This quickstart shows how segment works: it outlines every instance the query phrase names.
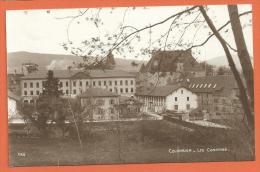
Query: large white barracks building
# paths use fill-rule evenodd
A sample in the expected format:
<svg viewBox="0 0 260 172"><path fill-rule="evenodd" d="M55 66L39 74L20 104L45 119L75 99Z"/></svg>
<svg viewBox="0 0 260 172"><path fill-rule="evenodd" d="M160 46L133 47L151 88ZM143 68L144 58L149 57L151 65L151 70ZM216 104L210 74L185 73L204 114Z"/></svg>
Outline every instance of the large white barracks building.
<svg viewBox="0 0 260 172"><path fill-rule="evenodd" d="M86 72L77 70L54 70L54 77L59 79L60 85L60 89L62 90L65 97L70 97L72 98L77 96L84 92L89 88L102 88L114 93L124 96L131 96L135 94L135 75L134 73L118 70L91 70ZM21 78L21 97L24 102L33 103L34 99L35 99L39 96L43 89L43 84L47 79L47 75L48 71L44 70L45 71L37 71L29 74Z"/></svg>

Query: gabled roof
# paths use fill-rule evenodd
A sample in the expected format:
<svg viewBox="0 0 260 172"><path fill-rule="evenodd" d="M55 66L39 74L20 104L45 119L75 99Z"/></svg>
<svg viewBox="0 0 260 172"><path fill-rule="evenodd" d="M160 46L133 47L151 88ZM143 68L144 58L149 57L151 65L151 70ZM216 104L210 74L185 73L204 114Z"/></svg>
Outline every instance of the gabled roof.
<svg viewBox="0 0 260 172"><path fill-rule="evenodd" d="M115 93L109 91L101 88L90 88L88 89L83 93L78 97L84 98L99 97L118 97L119 95Z"/></svg>
<svg viewBox="0 0 260 172"><path fill-rule="evenodd" d="M69 78L74 79L86 79L91 78L89 74L88 73L83 71L80 71L76 73Z"/></svg>
<svg viewBox="0 0 260 172"><path fill-rule="evenodd" d="M165 97L167 96L176 90L178 90L180 88L184 88L188 89L183 85L181 84L178 84L174 85L158 86L153 87L149 87L143 90L136 93L137 96L150 96L161 97Z"/></svg>
<svg viewBox="0 0 260 172"><path fill-rule="evenodd" d="M20 97L8 89L8 97L14 99L14 100L19 101L20 99Z"/></svg>
<svg viewBox="0 0 260 172"><path fill-rule="evenodd" d="M60 79L81 78L79 77L86 78L117 78L124 77L133 78L136 76L133 73L121 70L91 70L87 71L77 70L54 70L54 77ZM46 79L48 71L46 70L41 70L34 72L20 78L23 79Z"/></svg>
<svg viewBox="0 0 260 172"><path fill-rule="evenodd" d="M198 77L186 79L186 83L188 88L193 92L198 93L222 93L229 94L232 88L233 89L237 89L238 87L234 78L233 75L217 75L219 76L214 76Z"/></svg>

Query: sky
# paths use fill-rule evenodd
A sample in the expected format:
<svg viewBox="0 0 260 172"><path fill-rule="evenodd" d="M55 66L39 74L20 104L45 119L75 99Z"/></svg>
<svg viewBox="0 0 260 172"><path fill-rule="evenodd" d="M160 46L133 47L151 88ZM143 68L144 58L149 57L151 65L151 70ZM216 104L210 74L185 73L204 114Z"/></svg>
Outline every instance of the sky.
<svg viewBox="0 0 260 172"><path fill-rule="evenodd" d="M63 54L71 54L62 47L62 43L67 42L69 37L76 47L80 47L82 41L91 39L93 37L100 37L101 41L107 35L119 34L119 26L124 20L124 25L133 26L139 28L161 21L169 16L186 8L181 6L176 7L172 6L166 7L149 7L145 8L141 7L137 8L114 8L116 9L106 8L97 13L98 9L89 9L85 15L72 21L68 30L68 25L71 19L66 17L78 15L79 9L67 9L51 10L46 9L40 10L19 10L7 11L6 17L7 35L7 53L11 52L24 51L38 53ZM154 47L149 44L149 41L153 42L169 29L171 21L152 29L152 35L150 36L147 31L140 34L141 42L136 40L132 42L134 48L134 52L115 53L115 57L120 58L143 60L148 60L151 56L147 54L143 55L139 54L141 48L149 48L151 50L157 47L156 44ZM206 45L194 50L196 58L200 61L206 60L214 57L221 56L225 54L217 39L213 37ZM227 7L222 5L216 6L209 6L208 14L218 29L222 25L229 20ZM200 43L206 39L210 31L208 28L201 27L195 38L196 28L191 28L182 39L189 41L193 38L195 43ZM243 28L244 35L250 55L253 55L252 27L250 24ZM235 48L235 44L232 32L220 32L228 43ZM178 40L181 35L181 31L177 30L173 30L169 36L169 42ZM98 27L89 20L98 14L104 25L99 24ZM242 26L249 23L252 19L252 15L248 15L241 17ZM239 5L239 13L253 9L251 5ZM183 47L176 46L167 48L167 50L183 49ZM130 29L126 32L130 33L134 30ZM182 21L188 20L188 17ZM84 11L85 9L80 10Z"/></svg>

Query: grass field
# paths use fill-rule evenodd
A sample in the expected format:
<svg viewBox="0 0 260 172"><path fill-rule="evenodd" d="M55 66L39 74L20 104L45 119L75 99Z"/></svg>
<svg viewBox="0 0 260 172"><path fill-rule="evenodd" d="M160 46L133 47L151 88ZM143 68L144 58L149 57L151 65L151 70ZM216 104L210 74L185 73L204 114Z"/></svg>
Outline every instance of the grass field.
<svg viewBox="0 0 260 172"><path fill-rule="evenodd" d="M253 160L254 158L251 154L246 143L239 134L239 131L227 130L199 130L192 131L188 129L166 121L137 121L133 122L118 122L96 123L87 123L85 129L82 134L82 138L83 148L80 147L77 137L57 139L28 138L9 136L9 166L21 166L72 165L101 164L137 163L182 162L215 161L230 161ZM169 149L175 150L186 149L191 149L193 152L169 153ZM226 148L228 151L207 152L207 148Z"/></svg>

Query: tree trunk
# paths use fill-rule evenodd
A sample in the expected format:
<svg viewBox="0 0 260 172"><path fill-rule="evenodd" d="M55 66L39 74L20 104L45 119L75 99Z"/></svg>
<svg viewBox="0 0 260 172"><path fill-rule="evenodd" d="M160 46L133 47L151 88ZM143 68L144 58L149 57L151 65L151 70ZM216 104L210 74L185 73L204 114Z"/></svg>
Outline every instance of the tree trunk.
<svg viewBox="0 0 260 172"><path fill-rule="evenodd" d="M228 8L232 29L236 44L238 56L242 67L244 78L245 78L248 92L249 95L251 100L251 106L253 109L254 105L254 87L253 72L253 68L245 41L241 25L239 17L237 5L228 5ZM254 111L254 109L251 110Z"/></svg>
<svg viewBox="0 0 260 172"><path fill-rule="evenodd" d="M252 113L250 106L249 100L247 95L246 90L243 83L241 78L240 77L238 70L237 70L231 55L228 47L226 44L225 40L223 38L217 30L216 28L207 14L203 6L199 6L200 10L205 19L205 20L212 31L221 44L225 52L230 68L234 76L240 91L241 96L241 100L248 126L249 129L253 130L254 126L254 121Z"/></svg>

